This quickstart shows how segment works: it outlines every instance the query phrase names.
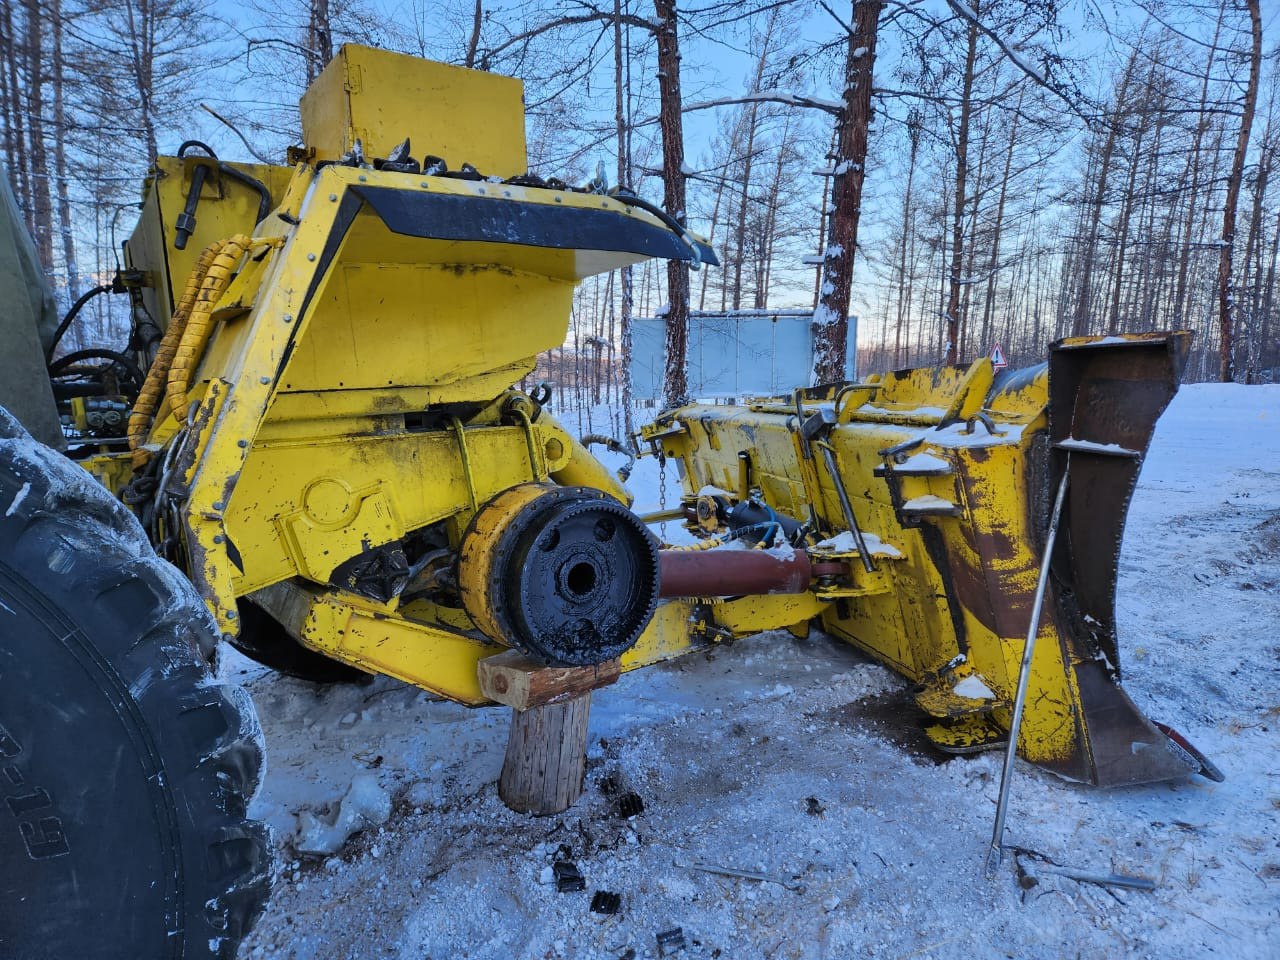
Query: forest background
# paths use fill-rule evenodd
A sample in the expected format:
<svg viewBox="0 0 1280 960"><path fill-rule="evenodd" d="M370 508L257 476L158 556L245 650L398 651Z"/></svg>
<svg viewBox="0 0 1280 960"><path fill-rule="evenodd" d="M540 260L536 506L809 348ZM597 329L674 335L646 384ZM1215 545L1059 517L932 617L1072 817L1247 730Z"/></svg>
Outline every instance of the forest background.
<svg viewBox="0 0 1280 960"><path fill-rule="evenodd" d="M285 147L300 142L296 100L342 42L358 42L521 77L525 82L530 170L578 184L599 176L661 203L714 245L722 266L699 271L653 263L588 281L579 291L567 342L541 359L538 371L581 410L603 402L632 409L625 369L631 316L666 316L669 361L664 401L686 395L681 359L689 310L814 309L815 370L795 372L797 384L830 377L843 353L843 317L857 314L860 373L974 359L1000 344L1011 365L1040 361L1049 342L1063 336L1189 327L1197 334L1186 378L1265 382L1280 380L1280 183L1276 6L1253 0L899 0L733 2L654 0L507 2L488 0L249 0L210 4L187 0L8 0L0 6L0 149L15 194L63 305L111 277L137 213L140 185L152 158L191 138L207 142L225 160L284 162ZM124 298L97 297L64 345L122 344L129 334Z"/></svg>

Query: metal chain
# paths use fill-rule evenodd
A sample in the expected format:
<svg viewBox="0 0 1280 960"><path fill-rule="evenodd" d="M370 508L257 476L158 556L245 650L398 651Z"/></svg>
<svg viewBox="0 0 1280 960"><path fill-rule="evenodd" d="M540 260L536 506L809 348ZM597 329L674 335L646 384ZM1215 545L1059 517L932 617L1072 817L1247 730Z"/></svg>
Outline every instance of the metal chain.
<svg viewBox="0 0 1280 960"><path fill-rule="evenodd" d="M659 469L659 508L660 512L665 513L666 509L666 457L660 451L658 455ZM667 524L664 519L659 525L660 536L663 542L667 542Z"/></svg>

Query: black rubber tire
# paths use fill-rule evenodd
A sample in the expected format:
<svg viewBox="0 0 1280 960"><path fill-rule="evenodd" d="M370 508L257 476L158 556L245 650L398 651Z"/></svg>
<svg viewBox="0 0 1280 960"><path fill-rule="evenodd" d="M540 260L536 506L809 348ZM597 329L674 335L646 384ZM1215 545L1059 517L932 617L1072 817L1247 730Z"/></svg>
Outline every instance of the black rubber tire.
<svg viewBox="0 0 1280 960"><path fill-rule="evenodd" d="M251 702L243 689L215 681L209 666L217 633L204 605L180 573L153 553L138 522L82 469L31 440L12 417L0 409L0 956L35 960L75 958L231 958L261 910L269 891L271 844L265 825L247 819L246 810L260 777L263 743Z"/></svg>

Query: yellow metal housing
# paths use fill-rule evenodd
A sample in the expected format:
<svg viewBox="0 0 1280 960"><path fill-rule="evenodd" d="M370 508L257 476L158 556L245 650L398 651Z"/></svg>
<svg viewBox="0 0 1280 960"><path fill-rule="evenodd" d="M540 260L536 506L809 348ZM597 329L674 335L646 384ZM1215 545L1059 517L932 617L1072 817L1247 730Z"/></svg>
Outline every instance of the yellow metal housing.
<svg viewBox="0 0 1280 960"><path fill-rule="evenodd" d="M512 386L533 371L536 355L564 342L575 285L587 276L657 256L689 259L688 241L649 214L604 195L374 168L407 137L416 157L441 156L452 170L470 162L489 177L526 173L521 84L516 80L348 45L307 91L302 106L305 161L291 168L218 164L207 157L160 158L147 185L142 217L125 250L129 265L143 277L136 304L166 333L129 426L136 457L101 457L87 464L116 491L142 477L153 493L153 536L171 543L226 636L237 637L241 602L262 605L301 643L338 659L424 685L463 702L476 702L474 660L496 648L457 605L401 595L412 575L406 558L456 550L475 510L508 488L552 482L595 487L624 500L627 492L551 415ZM191 235L179 250L174 227L202 165L206 170ZM335 163L359 139L363 158ZM263 217L261 191L270 196L270 212Z"/></svg>

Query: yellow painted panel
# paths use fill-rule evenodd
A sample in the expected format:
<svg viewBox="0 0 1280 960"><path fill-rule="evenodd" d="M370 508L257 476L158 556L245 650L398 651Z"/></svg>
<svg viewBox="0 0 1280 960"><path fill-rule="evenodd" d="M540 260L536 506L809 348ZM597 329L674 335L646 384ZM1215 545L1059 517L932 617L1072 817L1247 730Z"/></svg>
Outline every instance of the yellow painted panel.
<svg viewBox="0 0 1280 960"><path fill-rule="evenodd" d="M126 262L131 267L145 271L148 287L143 290L143 300L153 319L163 328L172 313L175 297L195 266L201 252L209 244L239 233L251 234L256 223L260 197L252 188L229 178L207 178L195 212L196 227L183 250L174 247L174 223L186 204L194 158L159 157L145 191L143 210L138 223L126 246ZM234 168L264 183L274 200L282 196L294 171L286 166L233 163Z"/></svg>
<svg viewBox="0 0 1280 960"><path fill-rule="evenodd" d="M536 275L435 263L344 264L336 268L316 301L306 337L299 342L282 377L281 390L304 391L339 388L362 389L454 383L529 359L561 342L572 301L573 283ZM490 394L466 399L489 399Z"/></svg>
<svg viewBox="0 0 1280 960"><path fill-rule="evenodd" d="M300 103L305 146L316 149L316 160L335 160L360 138L366 158L383 157L408 136L417 160L428 154L443 157L454 171L468 161L486 175L508 177L527 171L522 81L499 75L442 64L356 44L345 44L307 90Z"/></svg>
<svg viewBox="0 0 1280 960"><path fill-rule="evenodd" d="M242 594L308 570L328 571L360 550L350 550L377 528L385 535L369 544L374 547L396 535L471 509L471 499L454 435L435 431L374 436L314 436L301 442L259 442L252 447L226 511L227 534L240 555L243 569L235 592ZM521 427L494 427L465 430L477 501L481 503L510 486L533 479L525 433ZM316 503L316 491L349 490L349 503L335 516ZM358 505L376 492L382 499L376 528L360 523ZM298 536L296 518L307 514L312 527L327 526L332 537ZM297 550L307 551L306 563L298 564L294 558Z"/></svg>

